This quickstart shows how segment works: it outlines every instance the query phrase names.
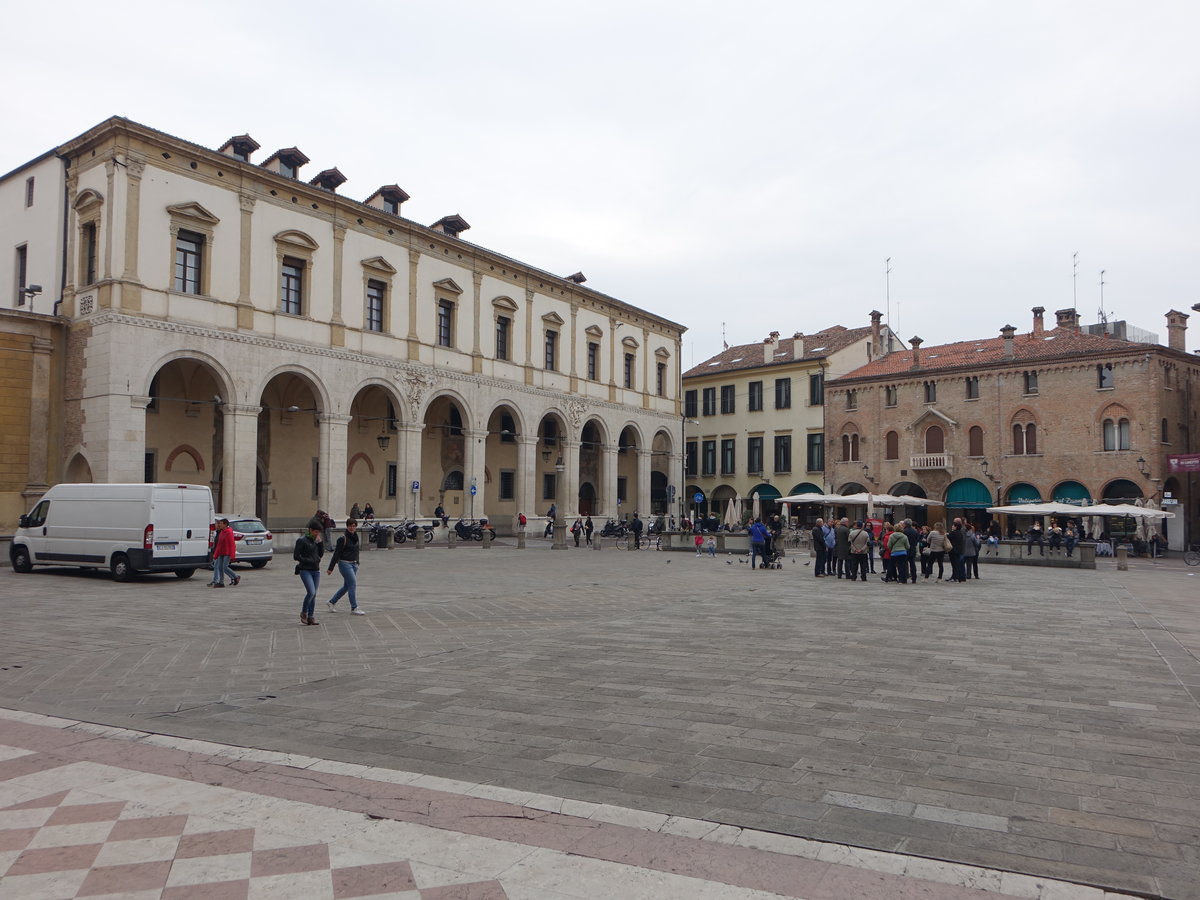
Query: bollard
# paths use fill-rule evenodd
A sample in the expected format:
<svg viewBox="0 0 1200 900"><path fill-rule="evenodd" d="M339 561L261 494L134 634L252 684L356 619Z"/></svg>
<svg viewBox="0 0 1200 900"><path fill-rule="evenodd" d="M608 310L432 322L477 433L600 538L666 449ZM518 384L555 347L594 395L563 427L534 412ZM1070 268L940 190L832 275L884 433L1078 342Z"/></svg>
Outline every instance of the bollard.
<svg viewBox="0 0 1200 900"><path fill-rule="evenodd" d="M483 534L483 550L491 549L494 537L494 535L491 529L484 529Z"/></svg>
<svg viewBox="0 0 1200 900"><path fill-rule="evenodd" d="M1123 545L1119 545L1116 550L1117 569L1120 571L1128 571L1127 554L1127 548Z"/></svg>
<svg viewBox="0 0 1200 900"><path fill-rule="evenodd" d="M524 531L518 532L517 541L517 549L526 549L526 535Z"/></svg>
<svg viewBox="0 0 1200 900"><path fill-rule="evenodd" d="M448 549L454 549L456 545L457 537L457 533L455 529L450 529L448 533Z"/></svg>
<svg viewBox="0 0 1200 900"><path fill-rule="evenodd" d="M416 532L416 536L413 540L417 549L422 549L425 543L424 539L425 535L424 529L418 524Z"/></svg>

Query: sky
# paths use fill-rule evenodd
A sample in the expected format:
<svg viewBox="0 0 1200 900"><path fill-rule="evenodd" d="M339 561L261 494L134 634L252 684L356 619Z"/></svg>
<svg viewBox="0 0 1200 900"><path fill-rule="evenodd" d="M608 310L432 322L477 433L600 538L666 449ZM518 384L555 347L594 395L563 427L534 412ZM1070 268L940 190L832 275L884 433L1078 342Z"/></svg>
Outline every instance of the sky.
<svg viewBox="0 0 1200 900"><path fill-rule="evenodd" d="M455 212L472 224L463 238L555 274L585 273L588 286L685 325L683 364L686 369L730 345L840 325L857 327L879 308L903 340L918 335L930 344L995 336L1006 323L1029 331L1034 307L1077 307L1085 324L1097 322L1102 298L1106 314L1166 337L1164 313L1199 303L1200 97L1200 4L1183 0L1139 3L1010 0L1006 2L653 2L368 2L263 4L222 0L186 5L131 0L115 5L67 1L9 6L0 172L7 171L115 114L215 149L234 134L249 133L262 144L258 162L279 147L297 146L312 159L302 178L336 165L349 179L338 192L361 201L382 184L397 183L412 196L404 216L426 225ZM1187 349L1200 349L1200 315L1193 315Z"/></svg>

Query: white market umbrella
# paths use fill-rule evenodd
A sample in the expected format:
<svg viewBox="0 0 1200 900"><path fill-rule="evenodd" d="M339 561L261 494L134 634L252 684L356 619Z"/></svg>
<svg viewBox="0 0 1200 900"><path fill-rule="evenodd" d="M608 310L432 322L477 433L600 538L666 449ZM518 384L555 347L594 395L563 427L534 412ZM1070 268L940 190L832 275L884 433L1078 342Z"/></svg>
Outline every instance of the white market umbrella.
<svg viewBox="0 0 1200 900"><path fill-rule="evenodd" d="M737 508L737 502L736 498L731 498L728 502L723 522L731 530L736 529L740 523Z"/></svg>
<svg viewBox="0 0 1200 900"><path fill-rule="evenodd" d="M753 496L752 507L752 520L761 518L761 504L759 492L755 492Z"/></svg>

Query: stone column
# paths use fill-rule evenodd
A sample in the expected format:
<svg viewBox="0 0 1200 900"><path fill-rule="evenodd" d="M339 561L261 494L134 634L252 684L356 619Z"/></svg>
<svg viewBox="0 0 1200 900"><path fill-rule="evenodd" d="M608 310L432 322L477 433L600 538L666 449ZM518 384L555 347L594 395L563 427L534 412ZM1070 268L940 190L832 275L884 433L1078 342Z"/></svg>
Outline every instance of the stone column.
<svg viewBox="0 0 1200 900"><path fill-rule="evenodd" d="M618 447L615 443L602 448L601 466L603 471L602 488L597 499L601 506L599 514L612 518L617 518L619 510L617 503Z"/></svg>
<svg viewBox="0 0 1200 900"><path fill-rule="evenodd" d="M223 461L223 499L226 510L239 514L257 514L258 423L261 406L235 406L226 404L221 410L224 416L225 431Z"/></svg>
<svg viewBox="0 0 1200 900"><path fill-rule="evenodd" d="M580 442L576 440L570 440L562 439L560 443L565 469L561 476L562 484L559 491L561 499L559 506L564 515L569 515L572 521L578 513L580 477L579 466L579 458Z"/></svg>
<svg viewBox="0 0 1200 900"><path fill-rule="evenodd" d="M652 451L638 447L637 455L636 490L635 496L636 510L644 520L650 516L651 501L651 475Z"/></svg>
<svg viewBox="0 0 1200 900"><path fill-rule="evenodd" d="M83 415L82 441L88 449L89 460L93 467L93 478L96 483L141 483L144 479L144 465L146 422L146 408L151 398L147 396L131 396L115 393L109 393L92 398L85 398L81 404Z"/></svg>
<svg viewBox="0 0 1200 900"><path fill-rule="evenodd" d="M477 519L487 514L484 508L485 484L485 445L487 430L464 429L464 456L463 460L464 480L464 503L469 516ZM477 487L477 493L473 498L470 493L472 483Z"/></svg>
<svg viewBox="0 0 1200 900"><path fill-rule="evenodd" d="M683 472L684 458L682 454L675 453L668 456L668 468L667 476L668 486L675 486L675 504L668 499L667 510L668 517L674 514L677 518L677 522L683 518L683 513L686 508L686 500L684 493L686 480Z"/></svg>
<svg viewBox="0 0 1200 900"><path fill-rule="evenodd" d="M399 438L396 458L398 475L397 494L395 515L416 518L419 512L417 500L411 488L412 482L421 480L421 467L422 437L426 426L422 423L405 423L398 426Z"/></svg>
<svg viewBox="0 0 1200 900"><path fill-rule="evenodd" d="M348 511L346 482L347 448L348 443L347 426L353 417L329 413L321 413L318 418L320 431L318 502L332 517L340 521L345 518Z"/></svg>
<svg viewBox="0 0 1200 900"><path fill-rule="evenodd" d="M516 473L515 493L517 500L518 513L524 513L529 520L540 513L537 507L537 468L536 470L538 440L536 436L520 435L518 439L518 463Z"/></svg>

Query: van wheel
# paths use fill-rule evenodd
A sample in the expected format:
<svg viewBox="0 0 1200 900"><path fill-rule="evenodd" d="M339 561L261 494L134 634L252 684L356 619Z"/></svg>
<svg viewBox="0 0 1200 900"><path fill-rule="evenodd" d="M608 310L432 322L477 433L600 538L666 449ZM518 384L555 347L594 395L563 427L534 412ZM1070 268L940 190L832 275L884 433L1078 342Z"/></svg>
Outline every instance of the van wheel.
<svg viewBox="0 0 1200 900"><path fill-rule="evenodd" d="M110 565L110 569L113 579L119 582L128 582L133 580L134 574L126 555L118 553L113 556Z"/></svg>
<svg viewBox="0 0 1200 900"><path fill-rule="evenodd" d="M15 572L24 574L32 572L33 567L28 549L23 546L15 546L11 553L11 558L12 566Z"/></svg>
<svg viewBox="0 0 1200 900"><path fill-rule="evenodd" d="M269 560L263 560L254 560L250 562L251 567L255 569L260 569L266 566Z"/></svg>
<svg viewBox="0 0 1200 900"><path fill-rule="evenodd" d="M194 575L196 570L193 568L189 568L185 569L179 569L174 571L177 578L184 580L191 578Z"/></svg>

